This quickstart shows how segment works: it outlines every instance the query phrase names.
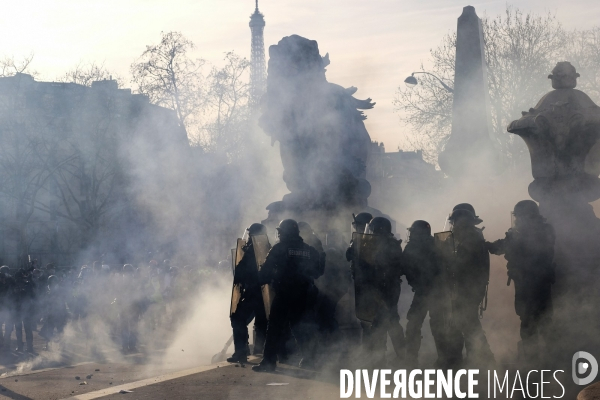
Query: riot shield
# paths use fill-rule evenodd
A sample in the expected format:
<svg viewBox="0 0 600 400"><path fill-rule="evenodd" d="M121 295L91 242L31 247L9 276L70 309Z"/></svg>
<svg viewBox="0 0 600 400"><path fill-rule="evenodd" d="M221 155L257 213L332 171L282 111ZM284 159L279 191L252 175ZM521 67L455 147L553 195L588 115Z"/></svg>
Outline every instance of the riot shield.
<svg viewBox="0 0 600 400"><path fill-rule="evenodd" d="M234 277L235 275L236 257L236 248L232 248L234 249L231 249L231 259L232 263L231 268L232 266L232 273Z"/></svg>
<svg viewBox="0 0 600 400"><path fill-rule="evenodd" d="M252 235L252 241L256 259L256 262L259 272L266 260L268 254L271 248L271 246L267 235ZM271 305L275 294L270 284L266 284L261 288L266 315L268 320L269 317Z"/></svg>
<svg viewBox="0 0 600 400"><path fill-rule="evenodd" d="M235 277L235 269L239 264L243 257L244 253L243 249L246 244L245 240L238 238L237 241L237 245L235 250L235 254L232 254L233 271ZM232 291L230 311L230 317L236 310L242 294L241 291L241 284L233 284Z"/></svg>
<svg viewBox="0 0 600 400"><path fill-rule="evenodd" d="M434 241L435 247L438 253L440 264L442 268L442 273L440 279L442 283L440 293L443 299L441 302L443 311L440 316L443 320L443 326L446 333L454 332L454 305L456 297L452 267L456 251L454 239L453 235L451 231L438 232L434 234Z"/></svg>
<svg viewBox="0 0 600 400"><path fill-rule="evenodd" d="M355 309L356 317L362 321L368 322L372 323L381 308L386 306L383 296L377 284L377 260L382 244L384 237L377 235L371 235L359 233L353 233L353 242L355 277L354 281L355 289Z"/></svg>

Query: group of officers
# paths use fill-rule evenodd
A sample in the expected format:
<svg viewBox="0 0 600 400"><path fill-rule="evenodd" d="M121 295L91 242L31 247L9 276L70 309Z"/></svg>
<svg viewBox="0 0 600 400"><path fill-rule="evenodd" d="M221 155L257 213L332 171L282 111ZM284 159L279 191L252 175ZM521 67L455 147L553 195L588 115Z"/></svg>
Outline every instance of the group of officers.
<svg viewBox="0 0 600 400"><path fill-rule="evenodd" d="M504 239L487 242L479 225L483 222L470 204L462 203L454 207L448 218L450 230L433 235L429 222L418 220L411 225L407 242L403 250L400 240L393 237L391 220L364 212L354 216L352 240L345 250L345 258L339 240L327 241L327 250L307 223L286 219L277 226L277 243L270 247L265 226L255 223L247 229L243 239L239 239L234 265L233 295L230 315L235 349L228 361L245 363L249 354L247 325L255 318L254 354L263 354L262 361L252 369L261 372L275 370L277 362L287 359L286 344L293 336L302 357L300 367L315 369L323 365L317 354L327 354L328 338L336 330L335 311L337 303L352 286L355 303L355 314L362 328L362 348L359 359L363 367L373 368L386 366L386 343L389 335L399 364L409 368L417 368L422 326L428 313L437 354L436 368L494 367L495 361L480 320L487 306L487 294L490 275L490 254L503 255L507 259L508 284L515 283L515 310L521 321L519 353L523 363L538 363L543 356L542 341L548 349L553 339L551 289L554 279L554 230L541 215L536 202L525 200L515 204L512 225ZM415 293L407 315L406 333L400 323L398 309L403 275Z"/></svg>

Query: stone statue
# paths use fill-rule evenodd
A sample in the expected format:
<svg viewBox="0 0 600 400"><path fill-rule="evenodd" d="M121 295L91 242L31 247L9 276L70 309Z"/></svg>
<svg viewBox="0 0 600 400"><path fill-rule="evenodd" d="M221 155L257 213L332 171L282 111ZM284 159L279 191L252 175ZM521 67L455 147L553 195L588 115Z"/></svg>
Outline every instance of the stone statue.
<svg viewBox="0 0 600 400"><path fill-rule="evenodd" d="M521 118L510 123L507 130L522 137L530 152L533 181L529 186L529 194L539 202L541 214L553 225L556 232L556 240L554 260L556 267L556 279L552 289L553 294L555 330L561 342L553 344L562 366L568 364L572 354L580 349L595 353L600 351L600 320L597 307L600 301L600 294L598 290L600 265L600 222L589 202L600 198L600 164L598 139L600 135L600 108L583 92L575 89L579 75L569 62L559 62L549 75L554 90L543 96L536 106L523 113Z"/></svg>
<svg viewBox="0 0 600 400"><path fill-rule="evenodd" d="M370 137L363 123L365 117L361 110L374 108L371 99L359 100L351 96L358 90L354 87L346 88L327 82L324 69L329 63L329 56L321 57L317 42L295 35L283 39L269 48L267 92L262 102L262 114L258 123L272 139L272 143L279 140L284 172L283 179L291 193L284 196L283 201L271 204L268 208L270 212L275 211L303 212L307 210L333 210L342 207L357 209L367 206L367 199L370 194L370 185L365 178L365 168L370 146Z"/></svg>
<svg viewBox="0 0 600 400"><path fill-rule="evenodd" d="M549 76L554 90L543 96L536 106L523 113L521 118L510 123L507 130L522 137L528 147L531 156L532 174L535 180L529 187L530 195L540 202L545 195L556 195L556 191L580 194L587 202L600 198L600 158L597 151L597 140L600 134L600 108L583 92L575 89L579 75L569 62L559 62Z"/></svg>

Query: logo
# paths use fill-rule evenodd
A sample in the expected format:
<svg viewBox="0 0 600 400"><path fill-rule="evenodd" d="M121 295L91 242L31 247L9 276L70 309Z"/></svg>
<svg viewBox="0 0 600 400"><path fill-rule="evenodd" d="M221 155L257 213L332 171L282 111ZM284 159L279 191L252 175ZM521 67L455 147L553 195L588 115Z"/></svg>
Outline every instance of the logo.
<svg viewBox="0 0 600 400"><path fill-rule="evenodd" d="M578 351L573 355L572 362L572 377L575 384L580 385L587 385L591 383L596 377L598 373L598 363L595 357L588 353L584 351ZM587 373L587 377L585 376Z"/></svg>

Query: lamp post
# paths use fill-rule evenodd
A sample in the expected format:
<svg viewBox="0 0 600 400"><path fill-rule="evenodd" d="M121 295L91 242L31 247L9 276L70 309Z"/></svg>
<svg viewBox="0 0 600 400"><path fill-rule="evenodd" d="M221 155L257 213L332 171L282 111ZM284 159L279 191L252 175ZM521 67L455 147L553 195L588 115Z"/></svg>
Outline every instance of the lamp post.
<svg viewBox="0 0 600 400"><path fill-rule="evenodd" d="M404 80L404 81L407 86L407 87L412 88L418 84L418 80L413 76L416 74L426 74L431 76L438 80L443 87L447 92L452 93L454 92L453 88L450 87L443 82L440 78L433 74L425 71L420 71L418 72L414 72L408 77Z"/></svg>

